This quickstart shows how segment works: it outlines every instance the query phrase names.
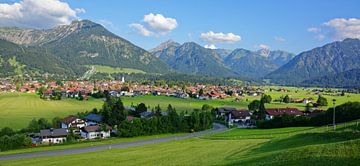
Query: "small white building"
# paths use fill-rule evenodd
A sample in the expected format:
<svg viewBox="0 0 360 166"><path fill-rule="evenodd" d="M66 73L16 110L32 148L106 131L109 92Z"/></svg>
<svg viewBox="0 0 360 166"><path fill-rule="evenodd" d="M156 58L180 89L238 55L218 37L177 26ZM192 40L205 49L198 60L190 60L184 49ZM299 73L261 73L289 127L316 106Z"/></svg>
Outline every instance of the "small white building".
<svg viewBox="0 0 360 166"><path fill-rule="evenodd" d="M95 139L100 138L102 139L111 137L110 136L110 127L108 127L107 125L106 130L102 130L102 127L99 125L96 125L92 126L86 126L82 128L81 129L80 134L81 132L81 137L85 139Z"/></svg>
<svg viewBox="0 0 360 166"><path fill-rule="evenodd" d="M66 129L46 129L44 130L40 130L40 140L42 144L56 144L65 142L68 135L68 130Z"/></svg>
<svg viewBox="0 0 360 166"><path fill-rule="evenodd" d="M85 121L76 117L72 115L70 116L69 116L65 118L61 121L61 128L67 129L68 128L78 128L78 129L83 127L87 125L86 124Z"/></svg>

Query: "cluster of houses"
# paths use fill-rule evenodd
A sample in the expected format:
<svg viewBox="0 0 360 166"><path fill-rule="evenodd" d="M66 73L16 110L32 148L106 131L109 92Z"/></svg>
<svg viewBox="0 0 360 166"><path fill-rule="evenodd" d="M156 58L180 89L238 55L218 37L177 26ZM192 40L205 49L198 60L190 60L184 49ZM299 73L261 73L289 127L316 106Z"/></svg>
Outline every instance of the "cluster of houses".
<svg viewBox="0 0 360 166"><path fill-rule="evenodd" d="M89 114L83 119L78 118L78 117L71 115L61 120L61 128L55 129L48 129L40 130L40 133L34 134L33 139L33 144L53 144L62 143L66 141L67 137L71 134L73 134L82 139L88 140L89 139L100 139L109 138L112 130L109 126L105 125L105 126L101 124L102 120L102 116L97 114Z"/></svg>
<svg viewBox="0 0 360 166"><path fill-rule="evenodd" d="M0 80L0 92L11 92L34 93L43 88L42 97L45 99L51 99L56 95L62 98L71 97L78 97L81 95L85 99L90 95L94 93L101 92L106 90L109 91L112 96L129 96L152 95L158 96L159 95L181 98L187 98L191 97L206 100L242 96L258 96L265 92L263 89L249 86L231 86L209 85L201 84L185 86L171 85L157 85L145 84L138 82L126 82L123 80L115 80L91 81L56 81L49 82L29 81L22 84L21 86L13 84L10 80Z"/></svg>
<svg viewBox="0 0 360 166"><path fill-rule="evenodd" d="M255 123L254 119L252 119L252 114L249 110L243 109L239 109L227 107L220 107L222 108L217 108L215 109L216 117L217 119L221 119L225 121L229 126L236 124L240 127L250 127L254 125ZM303 112L296 108L269 108L271 109L266 109L266 115L265 120L270 120L274 118L276 116L284 115L285 114L293 116L315 116L322 112L321 110L313 110L305 111Z"/></svg>
<svg viewBox="0 0 360 166"><path fill-rule="evenodd" d="M40 133L33 134L33 144L56 144L65 142L69 135L72 134L76 136L75 137L83 140L100 139L110 138L112 132L116 134L117 131L112 129L111 127L103 123L103 118L100 114L89 113L85 118L81 119L76 116L72 115L68 116L61 120L60 128L56 129L48 129L40 130ZM149 110L140 113L140 118L150 118L155 116L153 112ZM135 111L135 107L131 106L127 106L124 108L130 111ZM125 119L131 122L136 118L130 115ZM167 116L168 112L164 111L160 111L162 116Z"/></svg>

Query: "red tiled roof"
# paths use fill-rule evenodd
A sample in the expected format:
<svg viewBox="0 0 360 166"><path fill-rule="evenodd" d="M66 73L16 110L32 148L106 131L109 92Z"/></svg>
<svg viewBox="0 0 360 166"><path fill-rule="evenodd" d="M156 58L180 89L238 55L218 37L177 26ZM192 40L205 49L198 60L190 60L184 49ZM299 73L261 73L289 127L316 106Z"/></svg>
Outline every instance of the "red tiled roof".
<svg viewBox="0 0 360 166"><path fill-rule="evenodd" d="M303 112L300 111L296 108L270 108L272 109L268 109L267 108L266 113L270 115L276 115L274 116L279 115L287 114L290 115L303 115Z"/></svg>

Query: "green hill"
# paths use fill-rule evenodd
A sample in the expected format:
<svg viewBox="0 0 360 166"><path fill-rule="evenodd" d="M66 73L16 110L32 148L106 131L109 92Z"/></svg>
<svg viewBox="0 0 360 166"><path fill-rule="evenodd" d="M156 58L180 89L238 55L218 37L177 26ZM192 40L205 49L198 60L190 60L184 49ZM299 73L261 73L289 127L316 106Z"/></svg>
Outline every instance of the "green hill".
<svg viewBox="0 0 360 166"><path fill-rule="evenodd" d="M0 28L0 43L0 54L2 58L2 68L6 69L7 74L13 74L10 67L6 63L11 57L15 56L18 61L26 66L24 70L28 73L31 71L37 71L41 73L59 74L65 76L81 76L89 69L84 65L98 65L122 68L130 68L144 71L150 73L165 73L169 71L168 66L162 61L145 50L110 32L100 25L87 20L81 21L74 21L69 25L65 25L45 30L10 28Z"/></svg>

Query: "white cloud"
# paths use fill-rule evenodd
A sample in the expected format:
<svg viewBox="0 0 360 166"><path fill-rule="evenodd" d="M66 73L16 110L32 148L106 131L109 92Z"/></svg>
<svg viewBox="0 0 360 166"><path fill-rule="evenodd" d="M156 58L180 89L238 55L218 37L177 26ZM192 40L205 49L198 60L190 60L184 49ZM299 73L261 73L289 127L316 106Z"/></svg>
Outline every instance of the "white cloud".
<svg viewBox="0 0 360 166"><path fill-rule="evenodd" d="M149 14L144 16L144 17L143 21L147 23L152 30L162 33L166 33L170 31L171 31L177 27L177 23L176 19L172 18L167 18L160 14L155 14L151 13Z"/></svg>
<svg viewBox="0 0 360 166"><path fill-rule="evenodd" d="M214 44L215 43L233 43L241 40L241 37L238 35L231 33L226 33L226 34L221 32L219 33L215 33L212 31L210 31L206 33L201 33L200 38L206 41Z"/></svg>
<svg viewBox="0 0 360 166"><path fill-rule="evenodd" d="M214 44L206 45L208 44L204 45L205 48L212 49L217 49L217 48Z"/></svg>
<svg viewBox="0 0 360 166"><path fill-rule="evenodd" d="M287 40L285 38L278 36L276 36L274 37L275 41L280 42L285 42Z"/></svg>
<svg viewBox="0 0 360 166"><path fill-rule="evenodd" d="M59 25L69 24L73 20L78 18L77 13L84 13L86 9L79 8L73 9L65 2L58 0L22 0L19 2L11 4L5 3L0 3L0 26L14 26L32 28L50 28Z"/></svg>
<svg viewBox="0 0 360 166"><path fill-rule="evenodd" d="M141 35L145 36L149 36L153 35L153 32L152 32L143 26L142 24L134 23L135 24L130 24L129 27L134 28L138 34L139 33Z"/></svg>
<svg viewBox="0 0 360 166"><path fill-rule="evenodd" d="M315 39L316 37L316 39L321 41L327 38L329 38L333 40L342 40L346 38L360 38L360 19L354 18L348 18L350 19L342 18L334 18L336 19L332 19L327 22L326 22L321 25L321 28L315 27L308 28L308 31L311 32L316 33Z"/></svg>
<svg viewBox="0 0 360 166"><path fill-rule="evenodd" d="M306 30L309 32L317 33L321 31L321 29L316 27L311 27Z"/></svg>
<svg viewBox="0 0 360 166"><path fill-rule="evenodd" d="M86 13L86 10L83 8L75 8L75 11L78 13Z"/></svg>
<svg viewBox="0 0 360 166"><path fill-rule="evenodd" d="M341 40L347 38L360 38L360 19L354 18L344 19L346 18L335 18L323 24L326 27L330 29L329 32L330 37L335 40Z"/></svg>
<svg viewBox="0 0 360 166"><path fill-rule="evenodd" d="M165 35L169 33L173 30L178 26L176 19L172 18L169 18L165 17L161 14L156 14L150 13L146 15L145 14L141 24L139 23L135 23L128 25L133 28L140 34L144 36L154 36Z"/></svg>

